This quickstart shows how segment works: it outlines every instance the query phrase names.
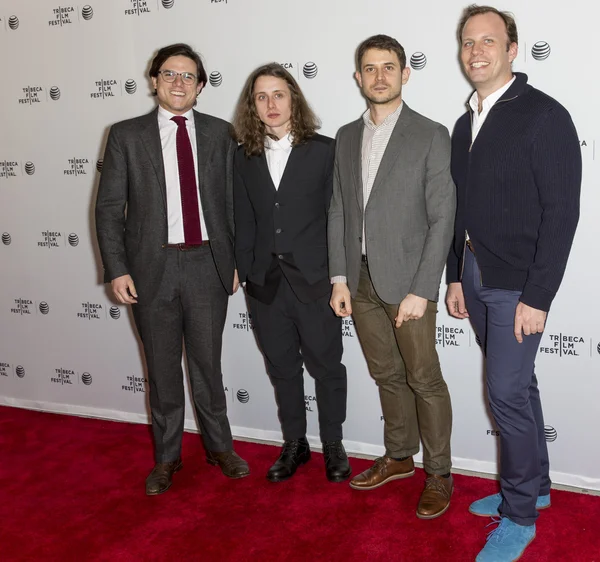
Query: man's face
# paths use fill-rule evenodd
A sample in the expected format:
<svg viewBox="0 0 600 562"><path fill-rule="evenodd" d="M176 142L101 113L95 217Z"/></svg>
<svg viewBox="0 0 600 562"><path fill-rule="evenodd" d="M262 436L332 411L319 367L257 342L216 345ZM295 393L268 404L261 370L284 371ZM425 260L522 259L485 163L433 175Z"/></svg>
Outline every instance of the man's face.
<svg viewBox="0 0 600 562"><path fill-rule="evenodd" d="M281 138L288 133L291 125L292 105L291 94L287 83L284 79L271 76L259 76L255 82L253 92L255 107L260 120L266 125L267 132Z"/></svg>
<svg viewBox="0 0 600 562"><path fill-rule="evenodd" d="M407 83L411 70L407 67L401 70L397 54L391 51L376 49L368 49L362 57L360 70L355 73L355 77L365 97L373 104L386 104L400 98L403 85Z"/></svg>
<svg viewBox="0 0 600 562"><path fill-rule="evenodd" d="M164 109L176 115L183 115L194 107L197 95L201 92L204 84L199 82L196 78L192 84L184 84L181 74L176 76L174 82L168 83L160 72L165 71L172 71L176 73L190 73L197 77L198 69L195 62L186 56L179 55L168 58L162 65L158 76L152 78L153 85L156 90L159 103Z"/></svg>
<svg viewBox="0 0 600 562"><path fill-rule="evenodd" d="M462 32L461 59L465 72L467 76L476 89L486 94L492 93L508 82L512 77L511 63L516 58L518 51L517 43L511 43L507 50L508 38L505 24L501 17L494 13L486 13L473 16L467 20Z"/></svg>

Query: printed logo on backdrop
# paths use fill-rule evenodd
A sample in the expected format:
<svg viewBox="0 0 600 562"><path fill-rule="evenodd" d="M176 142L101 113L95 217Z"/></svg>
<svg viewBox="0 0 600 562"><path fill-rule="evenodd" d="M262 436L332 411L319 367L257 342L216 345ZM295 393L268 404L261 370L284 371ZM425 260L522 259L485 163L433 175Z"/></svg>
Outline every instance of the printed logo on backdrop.
<svg viewBox="0 0 600 562"><path fill-rule="evenodd" d="M1 237L2 241L3 244L7 246L11 244L12 240L11 236L8 232L4 232Z"/></svg>
<svg viewBox="0 0 600 562"><path fill-rule="evenodd" d="M94 86L89 96L93 99L108 99L123 95L123 85L126 94L131 95L137 91L137 83L132 79L127 79L122 86L122 81L114 79L101 79L94 82Z"/></svg>
<svg viewBox="0 0 600 562"><path fill-rule="evenodd" d="M55 27L60 28L71 24L80 22L78 7L74 5L68 6L58 6L52 9L52 13L48 23L49 27ZM81 17L84 21L88 21L92 19L94 13L91 5L84 5L81 10Z"/></svg>
<svg viewBox="0 0 600 562"><path fill-rule="evenodd" d="M582 157L586 157L595 160L595 140L585 140L587 139L581 140L579 140L582 153Z"/></svg>
<svg viewBox="0 0 600 562"><path fill-rule="evenodd" d="M18 364L15 368L15 375L19 378L24 378L26 373L26 372L23 366L19 365Z"/></svg>
<svg viewBox="0 0 600 562"><path fill-rule="evenodd" d="M77 318L89 320L100 320L105 318L104 307L100 304L93 303L87 302L81 302L81 311L77 313Z"/></svg>
<svg viewBox="0 0 600 562"><path fill-rule="evenodd" d="M303 64L296 62L287 61L278 63L297 79L301 79L300 70L302 71L302 76L307 79L311 80L316 78L318 74L319 70L317 65L314 61L309 61Z"/></svg>
<svg viewBox="0 0 600 562"><path fill-rule="evenodd" d="M591 338L588 345L587 339L579 335L575 335L559 333L560 334L544 334L541 345L539 349L539 353L549 354L557 357L577 357L588 354L588 350L591 357L592 355L592 342Z"/></svg>
<svg viewBox="0 0 600 562"><path fill-rule="evenodd" d="M470 346L470 330L462 327L458 327L442 325L436 326L436 345L443 348L448 347L460 347L465 345Z"/></svg>
<svg viewBox="0 0 600 562"><path fill-rule="evenodd" d="M413 70L421 70L426 67L427 62L427 58L425 54L421 52L415 52L410 58L410 65Z"/></svg>
<svg viewBox="0 0 600 562"><path fill-rule="evenodd" d="M32 176L35 172L35 166L32 161L28 161L23 165L20 161L4 160L0 162L0 178L5 178L7 179L13 177L24 176L23 172L27 175Z"/></svg>
<svg viewBox="0 0 600 562"><path fill-rule="evenodd" d="M127 16L140 16L148 14L152 12L150 5L155 4L150 0L122 0L126 7L123 13Z"/></svg>
<svg viewBox="0 0 600 562"><path fill-rule="evenodd" d="M314 62L310 61L303 65L303 73L304 77L308 79L315 79L318 73L318 68L317 66Z"/></svg>
<svg viewBox="0 0 600 562"><path fill-rule="evenodd" d="M64 168L63 175L75 177L88 174L89 166L89 159L85 158L79 158L76 157L72 158L68 158L67 163L67 168Z"/></svg>
<svg viewBox="0 0 600 562"><path fill-rule="evenodd" d="M117 320L120 318L121 314L120 308L117 306L111 306L109 310L109 314L112 320Z"/></svg>
<svg viewBox="0 0 600 562"><path fill-rule="evenodd" d="M342 332L342 336L345 337L354 338L355 336L354 321L351 319L342 319L341 326Z"/></svg>
<svg viewBox="0 0 600 562"><path fill-rule="evenodd" d="M551 52L551 47L547 42L543 41L537 41L533 46L531 50L531 54L534 59L538 61L546 60L550 56Z"/></svg>
<svg viewBox="0 0 600 562"><path fill-rule="evenodd" d="M21 88L22 93L18 99L18 104L31 106L35 104L50 100L55 101L60 100L61 92L57 86L53 86L47 89L39 85L29 85Z"/></svg>
<svg viewBox="0 0 600 562"><path fill-rule="evenodd" d="M35 310L34 305L34 301L30 299L26 298L14 298L12 306L11 304L10 313L13 314L23 316L29 316L33 315Z"/></svg>
<svg viewBox="0 0 600 562"><path fill-rule="evenodd" d="M140 376L128 375L126 378L126 383L121 386L121 391L129 392L134 394L139 393L146 393L147 389L148 380L144 376Z"/></svg>
<svg viewBox="0 0 600 562"><path fill-rule="evenodd" d="M0 23L4 23L3 27L7 24L8 24L8 28L13 31L18 29L20 23L18 18L16 15L12 15L7 18L0 18Z"/></svg>
<svg viewBox="0 0 600 562"><path fill-rule="evenodd" d="M92 385L93 379L92 374L86 371L79 373L71 369L60 367L55 369L50 378L50 382L54 384L60 384L61 386L68 385L82 384L86 386Z"/></svg>
<svg viewBox="0 0 600 562"><path fill-rule="evenodd" d="M53 231L41 231L41 238L36 245L39 247L46 247L50 249L55 248L59 248L63 243L63 235L61 232Z"/></svg>
<svg viewBox="0 0 600 562"><path fill-rule="evenodd" d="M305 410L308 412L315 412L317 411L317 407L316 396L312 395L305 395Z"/></svg>
<svg viewBox="0 0 600 562"><path fill-rule="evenodd" d="M175 3L175 0L161 0L162 7L166 9L172 9Z"/></svg>
<svg viewBox="0 0 600 562"><path fill-rule="evenodd" d="M9 363L1 362L0 363L0 380L3 380L3 378L8 378L9 376L9 371L11 371L11 367Z"/></svg>
<svg viewBox="0 0 600 562"><path fill-rule="evenodd" d="M247 390L243 389L239 389L236 393L236 397L239 402L243 404L245 404L249 402L250 398L250 396Z"/></svg>
<svg viewBox="0 0 600 562"><path fill-rule="evenodd" d="M228 2L228 0L210 0L210 3L213 4L221 4L219 3L227 4Z"/></svg>
<svg viewBox="0 0 600 562"><path fill-rule="evenodd" d="M239 315L238 319L232 324L232 329L243 330L248 331L253 330L254 326L253 325L251 316L249 312L241 312L237 314Z"/></svg>
<svg viewBox="0 0 600 562"><path fill-rule="evenodd" d="M498 430L493 429L489 429L486 431L486 435L493 437L499 437L500 435L500 431Z"/></svg>
<svg viewBox="0 0 600 562"><path fill-rule="evenodd" d="M103 164L103 159L99 159L96 163L96 170L100 173L102 172Z"/></svg>
<svg viewBox="0 0 600 562"><path fill-rule="evenodd" d="M216 87L220 87L223 81L223 79L222 74L218 71L214 71L210 73L209 78L209 82L211 86Z"/></svg>
<svg viewBox="0 0 600 562"><path fill-rule="evenodd" d="M544 431L546 442L552 442L556 441L557 437L558 437L557 430L553 427L549 425L545 425L544 427Z"/></svg>

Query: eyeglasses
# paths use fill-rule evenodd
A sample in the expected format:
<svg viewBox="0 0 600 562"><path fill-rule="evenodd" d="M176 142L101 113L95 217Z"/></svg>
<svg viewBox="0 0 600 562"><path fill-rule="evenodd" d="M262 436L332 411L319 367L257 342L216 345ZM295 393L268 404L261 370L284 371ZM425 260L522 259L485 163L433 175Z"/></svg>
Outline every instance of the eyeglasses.
<svg viewBox="0 0 600 562"><path fill-rule="evenodd" d="M195 74L187 72L183 72L179 73L171 70L162 70L157 72L162 76L164 81L170 83L175 82L177 76L181 76L182 82L187 85L192 85L196 82L197 78Z"/></svg>

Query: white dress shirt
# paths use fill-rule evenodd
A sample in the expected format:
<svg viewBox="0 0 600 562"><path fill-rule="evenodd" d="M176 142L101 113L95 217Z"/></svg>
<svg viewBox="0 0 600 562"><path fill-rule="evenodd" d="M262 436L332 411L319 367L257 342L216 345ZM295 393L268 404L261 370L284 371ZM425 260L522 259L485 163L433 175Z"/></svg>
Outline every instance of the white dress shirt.
<svg viewBox="0 0 600 562"><path fill-rule="evenodd" d="M158 121L165 174L167 203L168 240L169 244L185 243L184 234L180 184L176 145L176 136L178 125L171 118L176 116L159 106L158 111ZM191 143L197 184L198 182L198 162L195 123L193 110L191 109L182 116L187 118L186 127ZM203 241L209 239L205 223L200 199L199 186L198 187L198 199L202 237Z"/></svg>
<svg viewBox="0 0 600 562"><path fill-rule="evenodd" d="M276 190L278 190L286 166L293 147L289 133L277 141L270 137L266 137L265 144L265 154L269 171Z"/></svg>

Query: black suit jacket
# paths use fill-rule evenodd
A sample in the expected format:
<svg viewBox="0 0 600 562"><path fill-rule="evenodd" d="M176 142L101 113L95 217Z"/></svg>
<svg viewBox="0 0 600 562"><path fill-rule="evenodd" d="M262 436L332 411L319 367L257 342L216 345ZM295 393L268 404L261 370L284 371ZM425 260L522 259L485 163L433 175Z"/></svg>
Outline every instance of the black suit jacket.
<svg viewBox="0 0 600 562"><path fill-rule="evenodd" d="M259 156L246 157L243 147L239 147L235 159L234 192L236 234L235 253L240 282L246 281L249 294L265 302L271 302L277 287L277 275L281 268L299 299L304 302L315 300L329 291L327 244L327 215L332 193L333 179L334 139L317 134L306 143L293 147L278 189L273 185L264 152Z"/></svg>
<svg viewBox="0 0 600 562"><path fill-rule="evenodd" d="M96 204L96 230L107 282L126 274L131 274L138 293L138 302L151 302L160 286L166 260L165 245L168 240L166 184L156 108L150 114L113 124L108 138ZM229 124L223 120L194 111L198 164L198 188L211 249L220 277L226 291L232 294L234 271L233 233L233 159L236 147L231 137Z"/></svg>

